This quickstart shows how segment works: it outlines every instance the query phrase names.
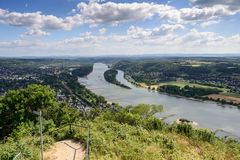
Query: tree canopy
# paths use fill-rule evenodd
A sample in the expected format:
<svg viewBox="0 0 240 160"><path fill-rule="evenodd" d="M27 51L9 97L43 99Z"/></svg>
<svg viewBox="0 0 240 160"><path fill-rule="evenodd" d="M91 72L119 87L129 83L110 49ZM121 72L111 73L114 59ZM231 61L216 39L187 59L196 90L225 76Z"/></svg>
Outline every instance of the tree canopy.
<svg viewBox="0 0 240 160"><path fill-rule="evenodd" d="M45 119L52 119L55 123L59 125L63 121L69 122L74 120L79 113L75 111L76 109L69 108L66 104L58 102L55 97L55 92L47 86L39 85L35 85L30 85L25 88L14 90L8 91L5 95L0 98L0 136L2 137L8 134L17 126L22 122L31 121L36 122L38 117L32 113L33 111L37 111L41 110Z"/></svg>

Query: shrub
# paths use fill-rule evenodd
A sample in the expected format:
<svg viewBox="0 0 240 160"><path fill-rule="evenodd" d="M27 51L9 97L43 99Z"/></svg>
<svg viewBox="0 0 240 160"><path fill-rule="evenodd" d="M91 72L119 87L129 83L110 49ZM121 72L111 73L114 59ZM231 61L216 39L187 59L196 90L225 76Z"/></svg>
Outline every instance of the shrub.
<svg viewBox="0 0 240 160"><path fill-rule="evenodd" d="M39 154L38 156L40 150L39 149L39 144L38 142L38 146L34 146L34 138L25 138L18 141L13 140L15 139L9 138L6 143L4 143L0 144L0 159L2 160L6 160L13 159L17 154L21 153L21 159L27 160L38 159Z"/></svg>
<svg viewBox="0 0 240 160"><path fill-rule="evenodd" d="M189 137L192 137L193 133L194 130L192 126L187 124L178 124L176 128L177 133L180 133Z"/></svg>
<svg viewBox="0 0 240 160"><path fill-rule="evenodd" d="M206 141L212 143L215 139L215 134L212 132L208 130L204 129L198 129L194 131L194 135L196 138L197 139L202 141Z"/></svg>
<svg viewBox="0 0 240 160"><path fill-rule="evenodd" d="M163 129L165 125L166 124L162 121L154 117L148 117L145 121L145 126L143 126L147 129L152 130L163 130Z"/></svg>

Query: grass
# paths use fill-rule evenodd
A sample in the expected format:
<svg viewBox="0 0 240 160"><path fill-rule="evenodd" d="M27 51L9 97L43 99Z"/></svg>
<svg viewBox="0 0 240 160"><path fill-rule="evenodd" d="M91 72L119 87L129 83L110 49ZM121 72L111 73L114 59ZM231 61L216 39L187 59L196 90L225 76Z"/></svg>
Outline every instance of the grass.
<svg viewBox="0 0 240 160"><path fill-rule="evenodd" d="M141 87L145 88L149 88L150 86L151 90L153 88L157 89L157 88L162 86L165 85L172 85L179 86L181 88L185 87L187 85L191 87L195 87L193 86L200 88L207 88L218 89L222 91L221 94L226 94L226 95L235 97L238 96L240 97L240 95L239 95L232 93L228 92L231 90L224 88L215 87L204 85L194 83L190 83L186 81L182 80L178 80L180 81L174 81L164 82L152 85L149 85L145 83L138 83Z"/></svg>
<svg viewBox="0 0 240 160"><path fill-rule="evenodd" d="M40 150L40 137L38 136L26 136L18 139L13 138L9 137L6 142L6 143L1 142L0 145L0 159L2 160L6 160L15 159L13 158L17 156L16 155L20 154L18 158L15 160L38 160L40 155L39 156ZM49 148L51 144L53 144L54 141L53 138L47 135L44 135L43 140L44 138L44 149L45 149Z"/></svg>
<svg viewBox="0 0 240 160"><path fill-rule="evenodd" d="M228 91L229 90L225 88L213 87L205 85L198 84L194 83L190 83L185 81L172 81L168 82L164 82L159 84L159 86L168 85L173 85L178 86L182 88L186 86L187 85L191 87L192 87L196 86L194 87L205 88L209 88L222 90L223 93L227 93Z"/></svg>
<svg viewBox="0 0 240 160"><path fill-rule="evenodd" d="M160 120L151 116L146 116L141 114L146 108L144 105L143 110L138 107L135 111L134 108L124 109L120 108L110 109L103 112L93 120L81 120L77 122L82 125L90 125L90 144L89 149L90 159L107 160L172 160L183 160L190 159L199 160L203 159L210 160L224 160L222 159L234 160L240 158L240 147L239 143L232 141L224 141L216 138L212 132L202 129L196 129L187 125L179 125L175 124L171 125L167 125ZM0 145L0 159L5 160L11 159L22 150L23 155L23 159L30 160L39 160L39 136L27 136L29 128L20 128L15 131L18 135L20 131L22 136L17 135L18 139L10 139L5 143ZM50 130L44 134L49 136L44 137L44 148L47 149L53 142L53 136L56 141L69 138L78 140L82 142L82 147L86 146L87 134L87 129L76 127L72 127L72 133L69 132L69 125L56 130Z"/></svg>
<svg viewBox="0 0 240 160"><path fill-rule="evenodd" d="M161 160L166 159L173 160L178 159L176 160L197 159L195 160L208 159L216 160L225 159L233 160L239 158L239 151L236 147L232 148L223 142L217 139L213 143L206 142L199 140L194 140L183 135L165 130L150 130L146 129L141 126L134 126L124 123L114 122L110 120L101 121L101 119L97 119L91 123L91 149L90 153L91 159L107 159L112 160L116 159L123 160L146 160L150 159L155 160ZM236 150L236 154L235 152L231 150Z"/></svg>

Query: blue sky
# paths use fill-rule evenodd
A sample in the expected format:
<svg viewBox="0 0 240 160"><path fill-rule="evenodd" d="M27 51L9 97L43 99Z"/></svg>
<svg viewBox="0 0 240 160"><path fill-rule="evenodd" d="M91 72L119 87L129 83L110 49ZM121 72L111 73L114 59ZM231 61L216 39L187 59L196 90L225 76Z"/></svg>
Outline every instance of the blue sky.
<svg viewBox="0 0 240 160"><path fill-rule="evenodd" d="M156 1L146 0L111 0L25 0L7 0L0 2L0 56L85 56L108 55L125 55L148 54L172 54L179 53L183 54L188 53L204 54L208 53L231 54L240 54L240 2L236 0L160 0Z"/></svg>

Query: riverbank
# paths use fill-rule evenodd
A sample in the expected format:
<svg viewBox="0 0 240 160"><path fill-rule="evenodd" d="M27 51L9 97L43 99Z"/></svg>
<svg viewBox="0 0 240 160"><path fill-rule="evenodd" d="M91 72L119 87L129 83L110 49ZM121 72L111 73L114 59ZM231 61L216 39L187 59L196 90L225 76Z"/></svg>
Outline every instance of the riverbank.
<svg viewBox="0 0 240 160"><path fill-rule="evenodd" d="M222 88L213 87L201 85L199 84L195 84L183 81L177 81L165 82L157 84L151 85L144 83L137 82L128 75L125 75L124 73L124 78L129 82L133 84L138 87L144 88L150 90L156 91L160 89L159 88L166 85L170 85L177 86L181 88L183 88L186 86L192 87L207 88L214 89L218 89L222 91L218 94L211 94L203 96L192 97L182 96L184 95L173 94L165 92L161 92L161 93L165 93L169 95L172 95L178 97L193 99L203 101L209 101L216 102L223 105L225 104L228 105L232 105L237 107L240 108L240 97L235 97L226 95L226 94L230 94L226 89Z"/></svg>

